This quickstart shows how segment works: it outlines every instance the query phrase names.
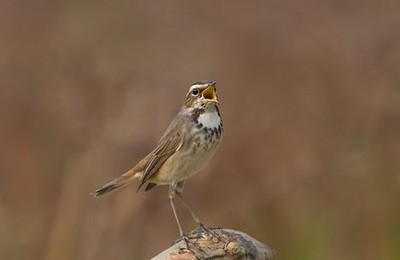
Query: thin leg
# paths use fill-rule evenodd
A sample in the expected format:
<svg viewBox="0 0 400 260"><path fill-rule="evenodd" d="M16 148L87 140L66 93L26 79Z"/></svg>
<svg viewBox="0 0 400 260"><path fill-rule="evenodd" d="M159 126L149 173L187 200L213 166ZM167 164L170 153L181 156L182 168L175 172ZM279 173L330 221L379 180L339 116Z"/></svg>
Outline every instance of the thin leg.
<svg viewBox="0 0 400 260"><path fill-rule="evenodd" d="M184 236L184 233L178 217L174 204L173 198L170 198L170 202L173 212L175 218L177 223L181 238L182 237Z"/></svg>
<svg viewBox="0 0 400 260"><path fill-rule="evenodd" d="M177 193L177 194L180 199L182 203L190 213L195 221L198 225L203 225L199 218L196 215L188 205L181 194L182 193Z"/></svg>
<svg viewBox="0 0 400 260"><path fill-rule="evenodd" d="M173 187L170 187L169 194L170 204L172 208L175 219L179 230L180 236L185 242L187 249L189 249L188 240L184 233L181 225L178 216L174 203L175 191Z"/></svg>
<svg viewBox="0 0 400 260"><path fill-rule="evenodd" d="M218 235L210 228L204 225L197 215L194 212L189 206L185 200L182 195L183 187L184 182L178 182L174 190L174 195L177 194L182 203L189 212L194 220L197 224L198 226L198 230L201 231L201 230L206 231L212 234L216 237L218 237Z"/></svg>
<svg viewBox="0 0 400 260"><path fill-rule="evenodd" d="M184 181L176 183L176 184L174 188L175 194L177 194L182 203L190 213L195 222L200 226L203 226L202 222L200 220L193 211L188 205L184 199L182 195L184 183Z"/></svg>
<svg viewBox="0 0 400 260"><path fill-rule="evenodd" d="M203 232L201 231L205 231L212 234L212 235L217 238L220 236L210 228L204 225L191 209L186 202L181 194L177 192L178 198L180 198L180 199L182 203L187 209L190 213L197 224L198 226L198 231Z"/></svg>

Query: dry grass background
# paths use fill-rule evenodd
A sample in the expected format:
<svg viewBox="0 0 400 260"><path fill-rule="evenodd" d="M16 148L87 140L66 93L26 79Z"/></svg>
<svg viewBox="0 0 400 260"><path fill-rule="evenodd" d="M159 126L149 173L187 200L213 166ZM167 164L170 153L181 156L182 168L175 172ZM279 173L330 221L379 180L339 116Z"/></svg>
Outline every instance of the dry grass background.
<svg viewBox="0 0 400 260"><path fill-rule="evenodd" d="M178 235L167 197L167 189L162 187L148 193L135 193L136 184L101 200L93 200L87 193L129 168L152 148L180 106L190 83L203 79L217 80L225 126L225 135L221 147L207 169L187 183L185 193L187 200L208 225L242 230L276 249L279 259L400 259L400 4L399 0L365 1L307 0L226 2L222 1L51 1L5 0L0 3L0 254L2 259L147 259L169 246ZM194 227L189 215L180 210L187 231Z"/></svg>

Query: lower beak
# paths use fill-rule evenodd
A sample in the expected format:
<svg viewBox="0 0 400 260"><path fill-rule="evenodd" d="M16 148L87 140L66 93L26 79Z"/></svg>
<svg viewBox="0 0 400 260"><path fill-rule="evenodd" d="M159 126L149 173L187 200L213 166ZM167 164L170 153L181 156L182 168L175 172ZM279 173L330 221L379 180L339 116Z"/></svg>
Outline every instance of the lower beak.
<svg viewBox="0 0 400 260"><path fill-rule="evenodd" d="M210 86L206 88L202 93L202 97L208 101L216 103L218 103L217 97L213 86Z"/></svg>

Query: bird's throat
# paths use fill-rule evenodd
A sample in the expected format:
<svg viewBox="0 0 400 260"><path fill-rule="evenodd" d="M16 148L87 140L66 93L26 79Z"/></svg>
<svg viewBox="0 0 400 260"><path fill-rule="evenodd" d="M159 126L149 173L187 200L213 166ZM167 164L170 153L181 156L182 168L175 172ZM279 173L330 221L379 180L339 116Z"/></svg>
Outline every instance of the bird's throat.
<svg viewBox="0 0 400 260"><path fill-rule="evenodd" d="M210 112L206 112L200 113L197 120L199 124L201 124L203 127L211 129L217 128L219 127L221 123L221 119L219 114L217 111L214 111Z"/></svg>

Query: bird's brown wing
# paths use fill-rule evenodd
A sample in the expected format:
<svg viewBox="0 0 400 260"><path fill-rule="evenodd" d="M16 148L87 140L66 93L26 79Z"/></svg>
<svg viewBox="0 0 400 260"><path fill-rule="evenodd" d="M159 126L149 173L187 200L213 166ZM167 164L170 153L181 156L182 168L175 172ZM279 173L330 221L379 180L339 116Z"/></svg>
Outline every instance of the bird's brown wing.
<svg viewBox="0 0 400 260"><path fill-rule="evenodd" d="M160 141L158 145L147 157L147 161L145 166L141 184L139 185L138 190L140 189L142 185L152 177L160 168L164 164L167 159L180 149L183 143L183 139L180 133L177 132L173 134L172 133L165 135Z"/></svg>

